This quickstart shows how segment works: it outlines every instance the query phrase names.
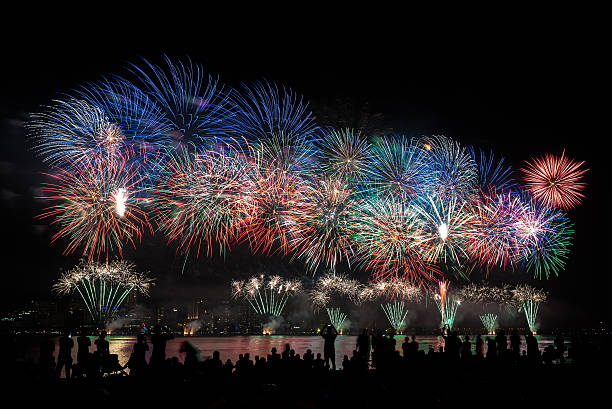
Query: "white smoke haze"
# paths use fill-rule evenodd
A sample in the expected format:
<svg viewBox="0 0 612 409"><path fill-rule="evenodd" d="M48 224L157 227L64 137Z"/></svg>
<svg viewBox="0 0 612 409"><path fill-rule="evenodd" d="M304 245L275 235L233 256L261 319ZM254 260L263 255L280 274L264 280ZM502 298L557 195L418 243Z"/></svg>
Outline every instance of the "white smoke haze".
<svg viewBox="0 0 612 409"><path fill-rule="evenodd" d="M342 330L345 332L347 332L351 330L352 328L352 322L351 320L347 318L341 327L342 328L337 328L338 331Z"/></svg>
<svg viewBox="0 0 612 409"><path fill-rule="evenodd" d="M203 324L201 320L197 319L199 320L194 320L190 322L185 324L184 329L184 334L189 335L193 335L202 328Z"/></svg>
<svg viewBox="0 0 612 409"><path fill-rule="evenodd" d="M269 331L270 334L274 334L285 322L284 318L282 316L278 317L271 317L270 321L267 323L263 325L264 332L265 331Z"/></svg>
<svg viewBox="0 0 612 409"><path fill-rule="evenodd" d="M412 309L409 309L406 315L404 322L404 329L411 326L410 325L410 324L416 321L417 315L416 310Z"/></svg>
<svg viewBox="0 0 612 409"><path fill-rule="evenodd" d="M147 306L140 304L136 304L131 306L127 313L123 314L105 325L106 330L109 334L118 330L122 328L126 325L131 323L135 323L143 321L145 317L151 314L151 308Z"/></svg>
<svg viewBox="0 0 612 409"><path fill-rule="evenodd" d="M131 321L133 321L129 318L118 318L108 323L106 323L106 327L105 327L108 334L111 334L116 331L120 329Z"/></svg>

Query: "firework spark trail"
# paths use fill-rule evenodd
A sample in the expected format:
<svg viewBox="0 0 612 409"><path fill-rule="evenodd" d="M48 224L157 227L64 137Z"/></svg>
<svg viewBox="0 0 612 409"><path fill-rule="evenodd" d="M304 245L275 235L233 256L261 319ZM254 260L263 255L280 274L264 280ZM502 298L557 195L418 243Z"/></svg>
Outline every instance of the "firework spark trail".
<svg viewBox="0 0 612 409"><path fill-rule="evenodd" d="M458 308L461 303L460 299L453 295L448 295L445 299L444 305L441 302L439 296L434 297L435 302L441 314L441 327L448 325L449 329L452 329L454 322L456 313Z"/></svg>
<svg viewBox="0 0 612 409"><path fill-rule="evenodd" d="M424 171L427 178L426 183L419 189L426 195L434 194L444 199L467 199L474 193L477 180L477 166L469 150L450 138L439 135L421 138L419 145L425 165Z"/></svg>
<svg viewBox="0 0 612 409"><path fill-rule="evenodd" d="M435 294L434 299L441 315L441 327L448 325L449 329L452 329L454 322L456 313L461 301L459 297L453 294L448 294L449 286L449 282L445 280L438 281L438 294Z"/></svg>
<svg viewBox="0 0 612 409"><path fill-rule="evenodd" d="M232 119L233 132L238 136L246 138L254 150L258 152L266 163L274 162L283 172L290 170L296 172L307 170L313 166L315 144L320 130L302 97L287 88L279 89L276 84L265 82L259 82L249 86L244 86L239 90L235 90L232 95L233 102L236 108L236 114Z"/></svg>
<svg viewBox="0 0 612 409"><path fill-rule="evenodd" d="M234 106L230 99L230 92L226 91L219 81L211 76L205 74L204 68L188 59L184 61L173 60L164 55L164 65L155 65L144 59L142 66L130 64L129 69L138 78L138 84L142 86L147 95L162 111L166 125L171 130L166 134L171 136L168 148L187 149L194 149L207 148L221 138L229 137L234 132L230 121L236 115Z"/></svg>
<svg viewBox="0 0 612 409"><path fill-rule="evenodd" d="M372 301L377 298L382 297L391 300L398 299L402 301L408 300L413 301L419 301L421 294L420 289L402 280L378 280L365 285L360 291L360 296L361 302Z"/></svg>
<svg viewBox="0 0 612 409"><path fill-rule="evenodd" d="M540 303L545 302L548 294L544 291L525 284L516 286L513 290L513 293L515 302L519 307L519 311L521 308L524 312L530 331L535 333L537 329L536 320Z"/></svg>
<svg viewBox="0 0 612 409"><path fill-rule="evenodd" d="M374 280L400 279L420 286L439 274L437 267L424 259L419 248L419 243L427 241L419 220L409 206L395 201L380 199L374 199L363 204L358 211L354 228L355 232L354 237L355 246L358 253L358 264L371 271Z"/></svg>
<svg viewBox="0 0 612 409"><path fill-rule="evenodd" d="M353 192L338 179L334 178L325 178L317 182L311 190L312 194L307 198L302 214L296 217L296 223L291 226L291 241L290 246L295 256L304 260L308 270L314 274L319 267L327 268L334 272L337 264L345 261L349 264L354 254L351 238L353 228L354 210L358 204L354 197Z"/></svg>
<svg viewBox="0 0 612 409"><path fill-rule="evenodd" d="M347 314L343 313L339 308L326 308L327 313L331 323L336 330L341 333L346 323L347 319Z"/></svg>
<svg viewBox="0 0 612 409"><path fill-rule="evenodd" d="M405 320L409 310L405 307L405 303L402 301L395 301L391 303L381 304L381 307L385 313L392 327L396 333L400 333L405 328L406 324Z"/></svg>
<svg viewBox="0 0 612 409"><path fill-rule="evenodd" d="M302 287L299 281L284 280L278 276L269 276L261 275L245 281L232 281L232 298L238 298L245 299L257 314L268 317L280 317L290 296L302 291Z"/></svg>
<svg viewBox="0 0 612 409"><path fill-rule="evenodd" d="M348 182L358 182L363 179L371 163L370 147L366 139L357 132L349 129L343 129L339 130L333 130L326 132L320 142L321 168L324 174Z"/></svg>
<svg viewBox="0 0 612 409"><path fill-rule="evenodd" d="M495 334L495 331L498 327L498 316L495 314L486 313L488 314L483 314L479 316L482 323L484 327L487 331L489 335L491 335Z"/></svg>
<svg viewBox="0 0 612 409"><path fill-rule="evenodd" d="M148 295L149 288L153 285L153 280L146 274L136 272L134 264L124 261L115 261L103 264L99 263L88 263L83 261L77 266L63 274L53 286L53 291L59 294L69 294L76 291L81 297L93 321L101 327L113 319L125 299L132 291L136 291L144 295Z"/></svg>
<svg viewBox="0 0 612 409"><path fill-rule="evenodd" d="M240 152L228 147L212 151L208 151L195 155L185 152L172 156L152 193L154 213L158 226L168 237L170 241L178 241L180 250L186 253L194 246L198 256L202 245L208 257L212 255L214 246L217 245L221 254L228 250L231 243L237 240L251 208L251 184L248 176L252 168L249 162L242 160Z"/></svg>
<svg viewBox="0 0 612 409"><path fill-rule="evenodd" d="M503 285L499 287L488 285L482 285L471 283L460 288L457 292L458 297L468 303L483 304L483 305L492 304L504 305L512 304L514 295L513 297L512 289L507 285Z"/></svg>
<svg viewBox="0 0 612 409"><path fill-rule="evenodd" d="M547 279L551 274L557 275L564 267L569 254L573 232L573 224L561 211L541 206L534 200L527 200L523 211L517 215L516 220L512 226L512 233L516 238L521 254L522 261L527 271L533 271L535 277L540 278L544 275Z"/></svg>
<svg viewBox="0 0 612 409"><path fill-rule="evenodd" d="M469 215L469 221L466 226L464 237L464 246L470 260L480 266L491 268L497 266L504 268L515 268L520 262L525 251L519 237L516 233L516 227L521 217L526 211L526 206L519 195L511 193L501 193L489 192L473 202L468 209Z"/></svg>
<svg viewBox="0 0 612 409"><path fill-rule="evenodd" d="M372 195L384 199L405 200L417 194L419 188L425 184L426 173L421 151L407 139L401 136L392 136L394 137L376 139L371 149L373 160L367 170L367 187L364 189Z"/></svg>
<svg viewBox="0 0 612 409"><path fill-rule="evenodd" d="M273 162L268 164L259 158L249 175L249 193L247 214L244 221L244 227L238 241L248 241L253 252L260 252L265 255L277 252L285 256L290 250L290 243L296 232L298 221L307 210L307 198L311 196L310 185L294 173L284 171Z"/></svg>
<svg viewBox="0 0 612 409"><path fill-rule="evenodd" d="M165 125L163 114L157 106L140 90L126 81L116 79L87 84L81 87L71 96L56 101L41 113L35 115L26 125L31 140L35 143L34 150L49 164L68 168L75 163L95 156L124 155L136 152L135 158L146 173L150 173L156 168L163 157L162 150L166 144L165 140L170 128Z"/></svg>
<svg viewBox="0 0 612 409"><path fill-rule="evenodd" d="M416 201L412 202L412 209L421 220L422 232L420 237L415 241L415 245L422 253L426 261L431 263L448 262L461 266L463 261L468 258L465 246L465 235L472 217L468 210L468 204L451 197L447 200L440 196L425 196Z"/></svg>
<svg viewBox="0 0 612 409"><path fill-rule="evenodd" d="M356 280L350 279L343 275L330 274L326 274L318 280L310 294L311 300L315 309L326 307L328 303L332 300L332 295L338 295L351 301L357 303L359 303L363 300L360 298L361 292L364 286Z"/></svg>
<svg viewBox="0 0 612 409"><path fill-rule="evenodd" d="M222 255L233 245L248 242L253 252L278 253L302 260L313 274L324 268L334 271L340 262L370 271L372 280L403 280L423 288L433 279L455 270L465 277L469 268L527 270L539 279L558 274L566 265L574 227L563 212L581 203L585 190L583 162L549 154L526 162L522 170L528 194L512 179L512 171L502 157L469 147L443 135L409 139L401 136L369 138L349 129L321 131L303 98L290 90L265 81L229 91L190 60L173 60L165 56L162 66L145 61L130 65L131 80L115 76L85 84L35 115L25 124L34 151L48 164L55 167L54 184L45 184L43 198L57 202L45 213L60 230L52 239L67 238L67 254L81 247L89 260L121 252L123 244L139 241L145 227L151 229L142 204L152 203L159 229L185 253L194 247L212 257L215 246Z"/></svg>
<svg viewBox="0 0 612 409"><path fill-rule="evenodd" d="M83 248L83 253L89 260L98 259L104 254L107 259L116 251L121 257L123 246L127 243L134 245L136 240L140 241L143 229L147 228L152 231L147 215L139 206L138 193L142 192L138 169L126 157L82 159L66 169L57 169L57 173L47 174L55 183L43 183L41 200L53 202L39 217L52 219L51 224L58 225L60 229L52 238L52 243L63 237L70 240L63 254L71 254L79 248Z"/></svg>
<svg viewBox="0 0 612 409"><path fill-rule="evenodd" d="M486 152L482 150L477 150L471 147L470 153L474 162L477 166L478 172L476 182L480 192L501 191L511 191L515 189L517 184L513 178L511 166L505 162L505 158L496 156L493 151Z"/></svg>
<svg viewBox="0 0 612 409"><path fill-rule="evenodd" d="M548 154L542 157L535 158L525 163L525 167L521 168L526 186L533 196L544 205L550 207L558 207L567 210L579 205L584 195L582 192L587 185L582 180L584 175L589 169L580 169L584 162L576 162L566 157L564 150L560 157Z"/></svg>

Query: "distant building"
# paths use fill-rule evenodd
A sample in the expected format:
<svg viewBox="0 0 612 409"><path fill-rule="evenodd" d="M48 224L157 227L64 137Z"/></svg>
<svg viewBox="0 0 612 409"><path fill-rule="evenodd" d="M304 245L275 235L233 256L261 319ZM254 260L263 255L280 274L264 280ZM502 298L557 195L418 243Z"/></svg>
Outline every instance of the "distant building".
<svg viewBox="0 0 612 409"><path fill-rule="evenodd" d="M260 334L262 331L262 323L260 318L250 306L246 305L240 305L238 312L238 332L246 334Z"/></svg>

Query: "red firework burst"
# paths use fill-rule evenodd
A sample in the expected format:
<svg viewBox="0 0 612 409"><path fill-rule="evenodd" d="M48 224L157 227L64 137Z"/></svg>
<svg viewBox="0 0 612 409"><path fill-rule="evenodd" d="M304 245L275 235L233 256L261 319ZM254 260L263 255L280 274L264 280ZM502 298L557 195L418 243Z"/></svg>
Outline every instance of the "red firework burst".
<svg viewBox="0 0 612 409"><path fill-rule="evenodd" d="M145 189L141 186L142 178L138 176L138 166L126 156L112 156L105 157L96 155L91 158L85 156L70 162L71 166L68 170L57 168L55 173L47 174L54 183L43 183L41 199L52 202L39 217L52 219L51 224L58 226L59 230L52 236L52 243L61 238L69 240L64 254L70 254L81 248L88 261L97 260L103 255L107 258L116 254L121 258L123 246L127 243L134 245L141 237L144 229L152 231L147 215L139 206L141 200L138 196Z"/></svg>
<svg viewBox="0 0 612 409"><path fill-rule="evenodd" d="M527 162L525 167L521 169L524 175L524 180L529 190L537 200L546 206L551 207L558 207L566 210L574 207L578 205L583 197L582 190L586 187L586 183L582 182L583 174L589 169L580 169L584 162L577 162L566 157L564 151L560 157L549 154L532 160Z"/></svg>
<svg viewBox="0 0 612 409"><path fill-rule="evenodd" d="M304 213L309 192L308 185L299 177L278 167L276 163L268 164L260 162L250 177L249 206L244 223L244 229L239 239L241 241L248 241L253 252L259 252L263 254L269 254L275 252L285 255L289 252L289 244L297 223L298 218Z"/></svg>

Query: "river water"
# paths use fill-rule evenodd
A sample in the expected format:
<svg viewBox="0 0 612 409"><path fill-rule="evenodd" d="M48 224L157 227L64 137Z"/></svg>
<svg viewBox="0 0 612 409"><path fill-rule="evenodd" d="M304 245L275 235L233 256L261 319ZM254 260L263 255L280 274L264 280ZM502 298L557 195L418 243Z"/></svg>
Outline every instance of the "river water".
<svg viewBox="0 0 612 409"><path fill-rule="evenodd" d="M288 342L294 351L302 357L307 349L311 349L315 355L323 352L323 338L319 336L291 336L277 335L261 336L203 337L178 337L168 341L166 352L167 357L177 356L182 363L185 354L178 352L183 341L188 341L200 351L200 358L205 359L212 355L213 351L219 351L223 361L230 359L235 362L240 354L248 352L253 360L255 356L267 356L274 346L280 354ZM136 336L109 336L110 354L117 354L120 363L125 364L129 358L136 340ZM335 347L336 355L336 363L339 367L345 354L351 356L356 344L357 336L345 335L336 337ZM441 336L417 336L416 340L419 342L419 349L427 351L430 345L437 349L445 344ZM541 352L546 346L553 344L554 336L536 335ZM38 346L33 346L30 350L27 358L36 361L39 355ZM396 336L396 349L401 352L401 346L406 336ZM76 363L77 346L75 338L75 346L72 351L73 359ZM94 341L96 337L90 337L92 344L90 352L95 350ZM58 351L57 338L52 338L56 344L55 354L57 358ZM522 343L521 348L526 349L525 338L521 336ZM147 354L147 361L150 357L152 346L149 342L150 349ZM475 341L475 336L471 336L471 342ZM486 341L484 346L486 354Z"/></svg>

